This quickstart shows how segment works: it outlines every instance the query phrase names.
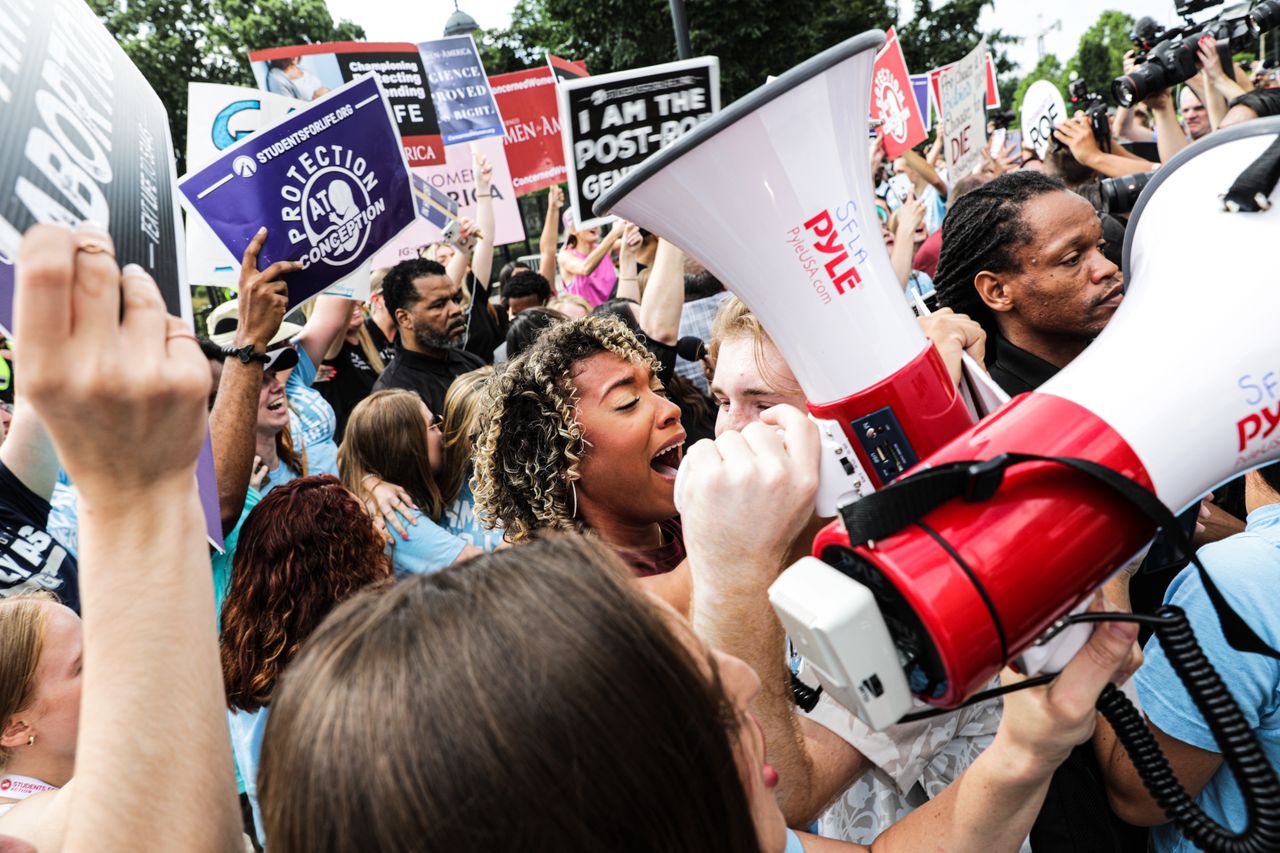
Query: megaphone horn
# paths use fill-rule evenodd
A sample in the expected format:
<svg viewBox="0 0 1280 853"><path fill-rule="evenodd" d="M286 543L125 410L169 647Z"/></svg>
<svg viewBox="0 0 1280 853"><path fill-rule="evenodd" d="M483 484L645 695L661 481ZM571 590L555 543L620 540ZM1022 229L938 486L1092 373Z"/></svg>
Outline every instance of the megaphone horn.
<svg viewBox="0 0 1280 853"><path fill-rule="evenodd" d="M973 423L936 349L924 336L908 306L882 239L868 164L867 122L875 52L886 39L882 31L870 31L852 38L808 60L724 109L669 147L648 158L596 202L596 214L615 213L667 239L701 261L753 310L795 373L815 417L835 423L874 487L888 482Z"/></svg>

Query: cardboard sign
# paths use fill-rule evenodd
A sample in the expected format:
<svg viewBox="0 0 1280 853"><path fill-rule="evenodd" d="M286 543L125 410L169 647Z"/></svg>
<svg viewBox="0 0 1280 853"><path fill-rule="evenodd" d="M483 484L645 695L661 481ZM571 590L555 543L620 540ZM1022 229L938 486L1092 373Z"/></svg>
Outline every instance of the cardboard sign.
<svg viewBox="0 0 1280 853"><path fill-rule="evenodd" d="M370 258L416 219L409 175L393 116L376 76L369 75L325 96L308 107L226 149L213 163L182 178L179 186L188 203L205 221L234 256L239 257L262 225L269 229L260 256L260 269L279 260L302 261L304 268L286 276L291 307L351 277L369 278Z"/></svg>
<svg viewBox="0 0 1280 853"><path fill-rule="evenodd" d="M885 44L877 54L872 79L871 111L873 118L881 122L877 132L883 137L886 156L892 160L927 139L927 132L911 84L910 77L896 32L891 26Z"/></svg>
<svg viewBox="0 0 1280 853"><path fill-rule="evenodd" d="M939 101L944 133L944 154L948 168L948 178L953 183L975 171L982 162L982 151L986 144L986 111L985 102L987 77L984 62L986 44L984 38L976 48L959 62L939 75Z"/></svg>
<svg viewBox="0 0 1280 853"><path fill-rule="evenodd" d="M505 121L505 151L516 195L525 195L564 181L566 173L556 93L556 78L549 68L535 68L491 77L490 82Z"/></svg>
<svg viewBox="0 0 1280 853"><path fill-rule="evenodd" d="M188 88L187 159L189 168L197 168L214 160L221 152L260 129L276 123L291 113L306 107L307 102L251 88L191 82ZM234 288L239 284L240 258L232 256L223 243L201 219L193 216L187 222L186 258L189 284Z"/></svg>
<svg viewBox="0 0 1280 853"><path fill-rule="evenodd" d="M169 313L191 320L189 291L182 268L181 227L173 189L176 180L166 110L148 83L82 0L6 0L0 8L0 172L0 248L14 255L22 234L35 223L77 224L88 219L106 227L113 239L119 264L138 263L158 281Z"/></svg>
<svg viewBox="0 0 1280 853"><path fill-rule="evenodd" d="M476 219L476 188L471 145L475 145L493 166L490 189L495 217L495 246L525 240L524 227L506 159L503 155L503 140L495 138L486 138L467 145L450 146L446 148L446 163L442 166L412 169L412 173L433 189L446 196L456 205L455 216ZM388 267L408 258L416 257L419 248L445 239L441 228L419 217L412 225L374 256L373 268Z"/></svg>
<svg viewBox="0 0 1280 853"><path fill-rule="evenodd" d="M418 45L445 146L491 136L503 136L503 121L472 37L465 35L424 42Z"/></svg>
<svg viewBox="0 0 1280 853"><path fill-rule="evenodd" d="M993 59L989 52L984 56L986 79L986 108L991 109L999 108L1001 104ZM944 117L939 100L939 78L942 72L954 68L953 64L929 71L928 75L933 92L935 106L938 110L938 116L941 121Z"/></svg>
<svg viewBox="0 0 1280 853"><path fill-rule="evenodd" d="M408 163L413 166L438 165L444 161L444 151L436 115L432 106L430 85L417 46L410 43L368 43L345 42L291 46L249 52L249 60L259 87L276 94L311 102L370 72L379 77L399 129Z"/></svg>
<svg viewBox="0 0 1280 853"><path fill-rule="evenodd" d="M1022 130L1027 140L1038 156L1042 159L1046 157L1054 142L1053 131L1057 125L1067 120L1069 116L1064 99L1055 85L1047 80L1040 80L1033 83L1026 91L1022 103L1020 119Z"/></svg>
<svg viewBox="0 0 1280 853"><path fill-rule="evenodd" d="M592 204L611 186L652 153L670 145L720 109L718 58L703 57L563 82L558 86L560 124L569 188L568 195L577 229L588 228L607 220L592 213Z"/></svg>
<svg viewBox="0 0 1280 853"><path fill-rule="evenodd" d="M933 112L929 74L910 75L911 88L923 121L926 132L932 129L932 116Z"/></svg>

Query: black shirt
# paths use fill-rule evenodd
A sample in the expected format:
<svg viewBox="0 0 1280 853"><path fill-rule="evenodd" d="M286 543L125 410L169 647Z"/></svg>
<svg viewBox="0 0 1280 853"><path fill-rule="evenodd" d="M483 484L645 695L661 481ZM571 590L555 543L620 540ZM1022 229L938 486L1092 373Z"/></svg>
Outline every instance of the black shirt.
<svg viewBox="0 0 1280 853"><path fill-rule="evenodd" d="M499 313L497 307L490 304L490 289L480 283L473 273L467 272L467 281L471 296L471 302L467 323L468 334L465 350L481 358L485 364L492 364L496 348L505 341L507 322L505 308Z"/></svg>
<svg viewBox="0 0 1280 853"><path fill-rule="evenodd" d="M1029 392L1034 390L1058 373L1060 369L1031 353L1016 346L999 334L994 337L996 361L989 366L989 374L1003 390L1011 396Z"/></svg>
<svg viewBox="0 0 1280 853"><path fill-rule="evenodd" d="M78 568L75 558L45 530L51 508L50 503L32 491L0 462L0 597L36 590L50 590L66 606L79 614Z"/></svg>
<svg viewBox="0 0 1280 853"><path fill-rule="evenodd" d="M372 317L367 317L364 324L370 335L372 342L381 355L384 365L389 365L396 353L396 344L387 338Z"/></svg>
<svg viewBox="0 0 1280 853"><path fill-rule="evenodd" d="M479 357L467 351L451 348L447 350L444 358L438 358L405 349L397 344L395 351L395 356L373 386L373 391L401 388L417 392L435 416L443 415L444 399L449 387L457 376L476 369L484 365Z"/></svg>
<svg viewBox="0 0 1280 853"><path fill-rule="evenodd" d="M379 374L369 362L360 344L345 341L342 349L334 358L325 360L324 365L334 368L334 375L325 381L316 381L313 386L333 408L337 419L334 442L341 443L346 423L350 413L358 403L370 394ZM394 355L394 346L391 350Z"/></svg>

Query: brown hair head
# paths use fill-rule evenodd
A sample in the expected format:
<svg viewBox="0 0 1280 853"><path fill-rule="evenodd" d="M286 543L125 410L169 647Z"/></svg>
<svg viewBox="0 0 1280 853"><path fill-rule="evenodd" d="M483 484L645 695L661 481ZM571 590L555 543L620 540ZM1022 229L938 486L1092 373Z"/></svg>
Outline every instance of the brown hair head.
<svg viewBox="0 0 1280 853"><path fill-rule="evenodd" d="M0 599L0 708L0 728L4 727L10 717L28 708L34 700L37 686L35 676L42 652L48 615L47 604L57 600L49 592L32 592ZM11 750L0 747L0 770L11 759Z"/></svg>
<svg viewBox="0 0 1280 853"><path fill-rule="evenodd" d="M370 474L404 489L423 513L433 520L439 520L444 508L444 503L431 469L428 451L429 427L422 415L422 399L415 393L400 388L375 392L360 402L350 414L338 454L338 467L343 483L355 494L366 497L363 479Z"/></svg>
<svg viewBox="0 0 1280 853"><path fill-rule="evenodd" d="M447 507L456 499L472 469L472 457L476 438L479 433L486 396L485 391L494 374L493 366L485 366L459 376L452 382L445 396L442 428L443 432L443 470L440 478L442 499Z"/></svg>
<svg viewBox="0 0 1280 853"><path fill-rule="evenodd" d="M231 583L222 610L221 660L229 708L253 712L270 701L277 679L308 636L333 607L362 589L389 579L392 573L382 538L353 494L331 475L301 478L272 489L252 510L243 523L233 561Z"/></svg>
<svg viewBox="0 0 1280 853"><path fill-rule="evenodd" d="M259 787L268 848L279 853L343 851L355 848L394 851L652 851L723 853L760 850L730 735L739 724L719 684L703 674L715 666L695 660L652 603L630 585L623 569L604 548L577 537L554 537L525 546L495 552L432 575L414 577L379 595L363 594L334 611L310 639L276 693L263 744Z"/></svg>
<svg viewBox="0 0 1280 853"><path fill-rule="evenodd" d="M531 347L507 365L490 383L488 411L475 450L475 495L481 520L490 527L501 525L512 543L529 540L536 530L587 531L585 524L573 514L570 482L579 478L578 463L588 447L575 413L577 401L572 380L573 368L580 361L603 351L650 367L656 375L660 368L655 359L619 319L609 316L593 316L550 326Z"/></svg>

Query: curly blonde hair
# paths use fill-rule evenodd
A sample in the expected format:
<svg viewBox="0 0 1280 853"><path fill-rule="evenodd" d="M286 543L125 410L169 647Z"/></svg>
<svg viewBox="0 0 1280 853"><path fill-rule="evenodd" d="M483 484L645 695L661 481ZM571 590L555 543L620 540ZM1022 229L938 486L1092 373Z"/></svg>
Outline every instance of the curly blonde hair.
<svg viewBox="0 0 1280 853"><path fill-rule="evenodd" d="M488 527L502 526L512 543L531 540L540 531L552 530L586 532L590 528L576 516L571 482L580 478L579 463L589 445L576 418L577 395L572 380L573 365L597 353L608 352L659 372L657 361L634 334L616 317L593 316L550 326L529 349L505 366L488 385L488 411L475 448L473 488L481 521Z"/></svg>

